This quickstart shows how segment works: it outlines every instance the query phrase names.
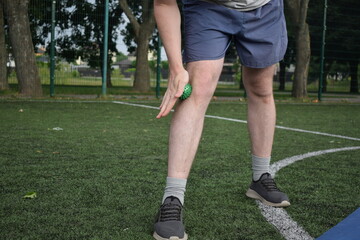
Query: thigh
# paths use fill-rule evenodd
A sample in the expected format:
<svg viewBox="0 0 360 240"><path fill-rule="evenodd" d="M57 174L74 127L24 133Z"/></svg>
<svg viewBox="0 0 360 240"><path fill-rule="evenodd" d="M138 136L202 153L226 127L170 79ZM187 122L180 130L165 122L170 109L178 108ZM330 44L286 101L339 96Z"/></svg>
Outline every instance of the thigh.
<svg viewBox="0 0 360 240"><path fill-rule="evenodd" d="M187 63L186 68L189 73L190 81L193 87L193 92L195 93L212 95L216 88L218 80L222 71L223 66L224 58L220 58L222 59L212 60L195 61L193 62Z"/></svg>
<svg viewBox="0 0 360 240"><path fill-rule="evenodd" d="M248 93L251 94L253 93L260 96L266 96L272 94L273 88L273 78L275 71L275 65L273 65L268 67L262 68L255 68L243 67L243 79L244 85Z"/></svg>

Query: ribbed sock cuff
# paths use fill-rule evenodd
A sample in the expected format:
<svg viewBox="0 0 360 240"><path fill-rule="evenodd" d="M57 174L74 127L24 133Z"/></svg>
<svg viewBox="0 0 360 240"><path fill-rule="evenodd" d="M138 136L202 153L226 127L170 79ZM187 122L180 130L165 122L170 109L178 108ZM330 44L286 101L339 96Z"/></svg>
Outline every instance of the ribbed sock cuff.
<svg viewBox="0 0 360 240"><path fill-rule="evenodd" d="M165 199L170 196L173 196L178 198L183 205L184 203L184 197L186 189L187 179L177 178L167 177L166 181L166 185L164 194L162 202L164 202Z"/></svg>
<svg viewBox="0 0 360 240"><path fill-rule="evenodd" d="M256 181L260 179L261 175L265 173L269 173L270 169L269 171L271 157L260 157L253 155L252 156L252 164L253 176L253 180Z"/></svg>

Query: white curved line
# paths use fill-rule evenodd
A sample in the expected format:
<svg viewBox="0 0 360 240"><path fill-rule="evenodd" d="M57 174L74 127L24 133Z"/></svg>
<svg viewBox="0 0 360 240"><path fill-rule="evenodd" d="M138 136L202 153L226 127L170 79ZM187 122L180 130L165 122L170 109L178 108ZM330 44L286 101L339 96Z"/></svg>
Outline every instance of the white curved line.
<svg viewBox="0 0 360 240"><path fill-rule="evenodd" d="M290 240L306 240L313 239L300 225L289 216L285 209L281 208L275 208L264 204L257 200L258 207L260 208L262 214L266 219L270 223L275 226L277 230L281 233L284 238ZM275 177L276 173L281 169L296 162L307 158L321 155L331 153L343 151L360 150L360 145L355 147L348 147L332 149L324 150L317 151L286 158L275 163L270 166L270 171L273 177Z"/></svg>
<svg viewBox="0 0 360 240"><path fill-rule="evenodd" d="M325 154L337 152L342 151L347 151L356 150L360 149L360 146L357 146L353 147L346 147L333 149L323 150L312 152L307 153L290 157L276 162L270 165L270 173L271 173L274 178L275 176L275 174L281 169L297 161L302 160L306 158L317 156Z"/></svg>
<svg viewBox="0 0 360 240"><path fill-rule="evenodd" d="M285 239L290 240L307 240L314 239L308 233L289 216L285 209L281 208L276 208L268 206L256 200L256 202L261 211L262 215L265 217L268 222L275 226ZM360 146L355 147L347 147L334 149L322 150L294 156L282 160L275 163L270 166L270 172L274 178L279 170L297 161L302 160L306 158L317 156L324 154L337 152L342 151L359 150ZM345 136L306 130L294 128L285 127L276 125L276 128L293 131L333 137L351 140L360 141L360 138L356 138ZM147 105L137 104L118 101L113 101L113 103L145 108L154 109L158 110L160 108ZM228 118L210 115L205 115L205 117L210 118L229 121L243 123L247 123L247 121L238 119Z"/></svg>

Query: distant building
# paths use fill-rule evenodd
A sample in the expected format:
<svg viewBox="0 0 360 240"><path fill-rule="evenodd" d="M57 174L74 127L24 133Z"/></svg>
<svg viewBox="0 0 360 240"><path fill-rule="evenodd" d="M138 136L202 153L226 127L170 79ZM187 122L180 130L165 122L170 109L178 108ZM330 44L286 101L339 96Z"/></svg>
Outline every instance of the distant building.
<svg viewBox="0 0 360 240"><path fill-rule="evenodd" d="M121 74L126 78L131 78L134 74L135 73L128 70L132 68L133 68L132 63L134 62L129 59L125 59L125 60L120 61L113 64L113 66L116 70L116 68L120 69Z"/></svg>

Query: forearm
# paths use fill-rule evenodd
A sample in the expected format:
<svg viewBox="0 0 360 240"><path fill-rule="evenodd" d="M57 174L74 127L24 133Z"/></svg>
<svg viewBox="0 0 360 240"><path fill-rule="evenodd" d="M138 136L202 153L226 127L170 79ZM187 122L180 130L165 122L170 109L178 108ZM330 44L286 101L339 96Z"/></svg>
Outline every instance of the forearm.
<svg viewBox="0 0 360 240"><path fill-rule="evenodd" d="M183 69L181 50L181 19L180 12L178 8L176 0L154 0L154 11L158 29L168 58L170 70L174 73L184 70Z"/></svg>

